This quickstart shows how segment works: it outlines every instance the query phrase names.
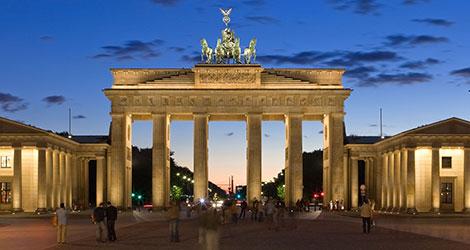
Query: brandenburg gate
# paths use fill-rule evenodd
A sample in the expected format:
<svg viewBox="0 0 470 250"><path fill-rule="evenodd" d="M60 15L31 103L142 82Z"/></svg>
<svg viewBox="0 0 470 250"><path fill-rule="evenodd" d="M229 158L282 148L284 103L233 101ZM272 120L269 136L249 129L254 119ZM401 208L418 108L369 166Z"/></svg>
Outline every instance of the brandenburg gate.
<svg viewBox="0 0 470 250"><path fill-rule="evenodd" d="M215 62L206 41L201 41L205 63L196 65L190 69L111 69L114 80L112 87L103 91L111 102L111 167L108 173L108 196L113 204L123 208L131 207L132 177L132 122L136 120L149 120L153 121L152 202L154 207L164 207L169 204L170 194L170 122L176 120L194 120L194 200L208 197L208 122L213 121L246 121L247 159L247 200L261 199L262 153L262 120L275 120L284 121L286 134L285 145L285 171L286 203L291 205L303 196L302 151L302 121L307 120L321 121L323 125L324 150L323 179L325 200L345 198L346 177L343 161L343 134L344 102L352 91L342 86L343 69L267 69L257 64L252 64L251 58L255 52L253 39L243 55L246 59L242 63L239 45L240 41L228 26L223 31L215 49ZM224 22L230 12L224 11Z"/></svg>

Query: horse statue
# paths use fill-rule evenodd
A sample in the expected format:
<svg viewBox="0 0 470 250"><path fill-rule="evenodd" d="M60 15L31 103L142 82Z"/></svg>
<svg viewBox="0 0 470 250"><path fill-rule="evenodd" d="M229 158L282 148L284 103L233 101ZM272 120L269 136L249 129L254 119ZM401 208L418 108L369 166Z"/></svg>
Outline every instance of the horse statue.
<svg viewBox="0 0 470 250"><path fill-rule="evenodd" d="M244 49L243 58L244 56L244 61L246 64L250 64L251 62L251 57L253 57L253 62L255 62L256 58L256 47L255 49L256 43L256 38L254 38L250 41L249 46L249 47Z"/></svg>
<svg viewBox="0 0 470 250"><path fill-rule="evenodd" d="M232 48L231 54L233 58L234 62L235 63L240 64L241 62L241 56L240 39L238 38L235 39L235 44Z"/></svg>
<svg viewBox="0 0 470 250"><path fill-rule="evenodd" d="M216 63L219 64L223 63L226 56L225 51L222 45L220 37L218 40L217 38L217 47L216 45L215 51Z"/></svg>
<svg viewBox="0 0 470 250"><path fill-rule="evenodd" d="M207 41L205 39L201 39L201 44L202 48L201 52L201 61L208 63L212 63L212 56L213 52L212 48L209 47ZM204 56L207 59L204 61Z"/></svg>

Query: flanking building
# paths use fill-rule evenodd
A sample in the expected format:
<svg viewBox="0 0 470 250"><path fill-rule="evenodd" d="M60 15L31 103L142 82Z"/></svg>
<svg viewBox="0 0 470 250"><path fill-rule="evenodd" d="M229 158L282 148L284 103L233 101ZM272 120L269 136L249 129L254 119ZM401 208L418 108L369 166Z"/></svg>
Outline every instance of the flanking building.
<svg viewBox="0 0 470 250"><path fill-rule="evenodd" d="M410 213L423 212L462 212L470 210L470 122L457 118L450 118L403 132L393 136L384 138L376 137L350 136L346 138L344 161L347 173L348 189L346 203L350 208L357 208L361 202L360 186L364 184L366 188L366 196L375 201L376 208L390 212L406 212Z"/></svg>
<svg viewBox="0 0 470 250"><path fill-rule="evenodd" d="M57 208L62 201L68 207L88 207L89 201L89 169L92 164L96 170L96 187L92 187L96 192L96 202L102 202L106 196L106 173L110 148L108 136L75 136L61 135L32 126L0 117L0 210L22 211L29 212L43 212Z"/></svg>

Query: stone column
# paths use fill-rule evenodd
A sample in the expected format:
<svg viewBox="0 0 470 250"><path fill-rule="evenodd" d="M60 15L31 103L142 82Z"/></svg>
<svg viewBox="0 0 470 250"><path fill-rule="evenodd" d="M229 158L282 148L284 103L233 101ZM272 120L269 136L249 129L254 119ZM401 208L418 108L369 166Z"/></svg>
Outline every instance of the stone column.
<svg viewBox="0 0 470 250"><path fill-rule="evenodd" d="M48 148L46 152L46 200L47 204L46 206L48 210L52 210L53 208L53 153L52 149Z"/></svg>
<svg viewBox="0 0 470 250"><path fill-rule="evenodd" d="M102 202L105 202L104 197L105 172L104 159L104 157L103 156L100 156L96 157L96 205L98 205Z"/></svg>
<svg viewBox="0 0 470 250"><path fill-rule="evenodd" d="M382 207L382 187L383 161L381 155L379 155L379 156L375 158L375 168L374 172L375 172L374 176L375 184L375 193L376 205L376 209L379 209L377 208Z"/></svg>
<svg viewBox="0 0 470 250"><path fill-rule="evenodd" d="M14 147L14 153L13 180L12 190L13 202L13 211L22 211L22 157L22 148L20 147Z"/></svg>
<svg viewBox="0 0 470 250"><path fill-rule="evenodd" d="M47 201L46 196L47 188L46 171L46 167L47 153L46 155L47 148L42 147L38 147L38 190L37 211L39 213L43 213L47 211Z"/></svg>
<svg viewBox="0 0 470 250"><path fill-rule="evenodd" d="M208 198L208 120L209 116L206 114L196 113L198 114L194 114L194 200L197 201L202 198Z"/></svg>
<svg viewBox="0 0 470 250"><path fill-rule="evenodd" d="M395 187L394 168L394 156L393 152L389 152L388 155L388 168L389 172L388 179L388 209L391 211L393 211L395 198L396 193L395 192L394 185Z"/></svg>
<svg viewBox="0 0 470 250"><path fill-rule="evenodd" d="M78 204L79 202L79 189L80 175L79 177L81 163L79 158L75 155L72 156L73 163L71 173L72 171L72 200L73 205Z"/></svg>
<svg viewBox="0 0 470 250"><path fill-rule="evenodd" d="M60 152L59 155L59 172L60 178L59 183L60 181L59 188L59 204L63 202L65 206L66 200L66 170L65 172L66 167L65 154L64 152Z"/></svg>
<svg viewBox="0 0 470 250"><path fill-rule="evenodd" d="M349 157L347 151L344 151L343 156L343 173L344 173L343 177L345 185L345 193L349 195L347 195L345 196L343 202L345 209L349 210L350 208L351 210L350 201L350 194L351 194L349 181L350 177L349 173L350 163ZM324 201L329 201L329 200L324 198ZM324 203L326 206L325 202Z"/></svg>
<svg viewBox="0 0 470 250"><path fill-rule="evenodd" d="M67 207L72 208L72 179L73 177L72 172L73 162L71 153L67 153L65 156L65 199L64 201Z"/></svg>
<svg viewBox="0 0 470 250"><path fill-rule="evenodd" d="M382 193L382 203L381 201L382 206L381 206L383 210L387 209L389 205L388 194L388 155L387 153L383 153L382 156L382 164L383 168L382 175L382 187L381 185Z"/></svg>
<svg viewBox="0 0 470 250"><path fill-rule="evenodd" d="M359 188L358 177L358 158L352 156L351 161L351 168L350 172L351 180L351 208L353 209L357 209L359 205L358 198L359 194L358 192Z"/></svg>
<svg viewBox="0 0 470 250"><path fill-rule="evenodd" d="M376 184L374 178L376 170L375 162L373 158L369 158L368 160L369 166L369 176L368 181L369 179L369 184L367 188L369 196L370 199L374 199L375 201L375 196Z"/></svg>
<svg viewBox="0 0 470 250"><path fill-rule="evenodd" d="M89 159L85 159L83 162L84 165L82 169L83 173L82 181L83 183L84 199L83 203L85 207L85 208L89 208L89 164L90 160Z"/></svg>
<svg viewBox="0 0 470 250"><path fill-rule="evenodd" d="M394 206L394 210L398 212L400 208L400 200L401 188L401 184L400 175L401 177L400 168L400 151L397 150L393 152L394 158Z"/></svg>
<svg viewBox="0 0 470 250"><path fill-rule="evenodd" d="M323 120L324 128L324 166L328 167L329 172L327 177L329 178L328 183L329 187L327 189L330 194L326 194L327 199L336 200L344 200L346 194L345 192L347 183L344 182L344 176L345 174L343 168L344 139L343 132L344 134L343 123L344 113L331 113L325 115Z"/></svg>
<svg viewBox="0 0 470 250"><path fill-rule="evenodd" d="M125 194L127 185L125 175L126 177L126 163L131 155L131 149L127 147L128 136L130 139L131 122L129 116L122 113L112 113L111 136L111 167L110 172L112 181L107 184L111 195L110 200L115 206L121 209L126 207L126 194Z"/></svg>
<svg viewBox="0 0 470 250"><path fill-rule="evenodd" d="M303 180L302 135L302 114L288 114L285 116L286 140L286 154L285 177L285 203L289 206L294 206L297 200L302 199L303 195ZM344 155L341 152L341 161ZM341 169L342 167L342 161L341 163Z"/></svg>
<svg viewBox="0 0 470 250"><path fill-rule="evenodd" d="M246 198L249 203L255 199L260 200L261 196L262 160L261 154L262 146L262 129L261 125L262 121L262 114L249 114L246 116L247 126L247 136L246 134L247 143L247 194Z"/></svg>
<svg viewBox="0 0 470 250"><path fill-rule="evenodd" d="M152 158L153 156L152 165L152 191L153 195L152 200L154 208L164 208L169 206L170 190L170 152L169 135L170 119L168 114L152 114L153 124L153 145Z"/></svg>
<svg viewBox="0 0 470 250"><path fill-rule="evenodd" d="M84 206L84 189L83 182L84 175L83 177L84 159L81 157L77 159L77 168L76 172L77 180L77 198L76 202L81 206Z"/></svg>
<svg viewBox="0 0 470 250"><path fill-rule="evenodd" d="M406 148L407 160L407 208L408 206L407 212L413 214L417 212L416 208L415 195L415 149L413 148L408 148L407 150Z"/></svg>
<svg viewBox="0 0 470 250"><path fill-rule="evenodd" d="M402 212L406 212L407 206L407 152L405 149L401 149L400 156L401 184L400 203L400 207Z"/></svg>
<svg viewBox="0 0 470 250"><path fill-rule="evenodd" d="M52 153L53 159L52 164L52 184L53 182L52 189L53 187L52 196L53 201L52 204L52 209L55 210L59 205L60 195L59 197L60 181L60 175L59 170L60 172L59 165L59 154L58 150L54 150Z"/></svg>
<svg viewBox="0 0 470 250"><path fill-rule="evenodd" d="M432 150L432 160L431 175L432 180L431 184L432 196L432 208L434 212L439 212L440 204L440 172L439 174L440 161L439 148L437 147L433 147Z"/></svg>
<svg viewBox="0 0 470 250"><path fill-rule="evenodd" d="M365 185L367 189L367 191L370 191L370 168L371 170L370 162L368 158L367 158L363 160L365 165L365 179L364 183L360 183Z"/></svg>
<svg viewBox="0 0 470 250"><path fill-rule="evenodd" d="M469 211L470 213L470 148L465 146L464 151L464 207L464 211L468 213Z"/></svg>

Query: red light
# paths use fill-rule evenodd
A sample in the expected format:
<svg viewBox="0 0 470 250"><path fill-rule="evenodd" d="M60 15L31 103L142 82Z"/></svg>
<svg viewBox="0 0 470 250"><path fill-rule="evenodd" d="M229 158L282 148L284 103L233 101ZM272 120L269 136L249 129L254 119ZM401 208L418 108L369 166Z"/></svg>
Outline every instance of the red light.
<svg viewBox="0 0 470 250"><path fill-rule="evenodd" d="M321 192L321 196L324 196L324 192Z"/></svg>
<svg viewBox="0 0 470 250"><path fill-rule="evenodd" d="M314 198L318 198L318 194L314 194Z"/></svg>

